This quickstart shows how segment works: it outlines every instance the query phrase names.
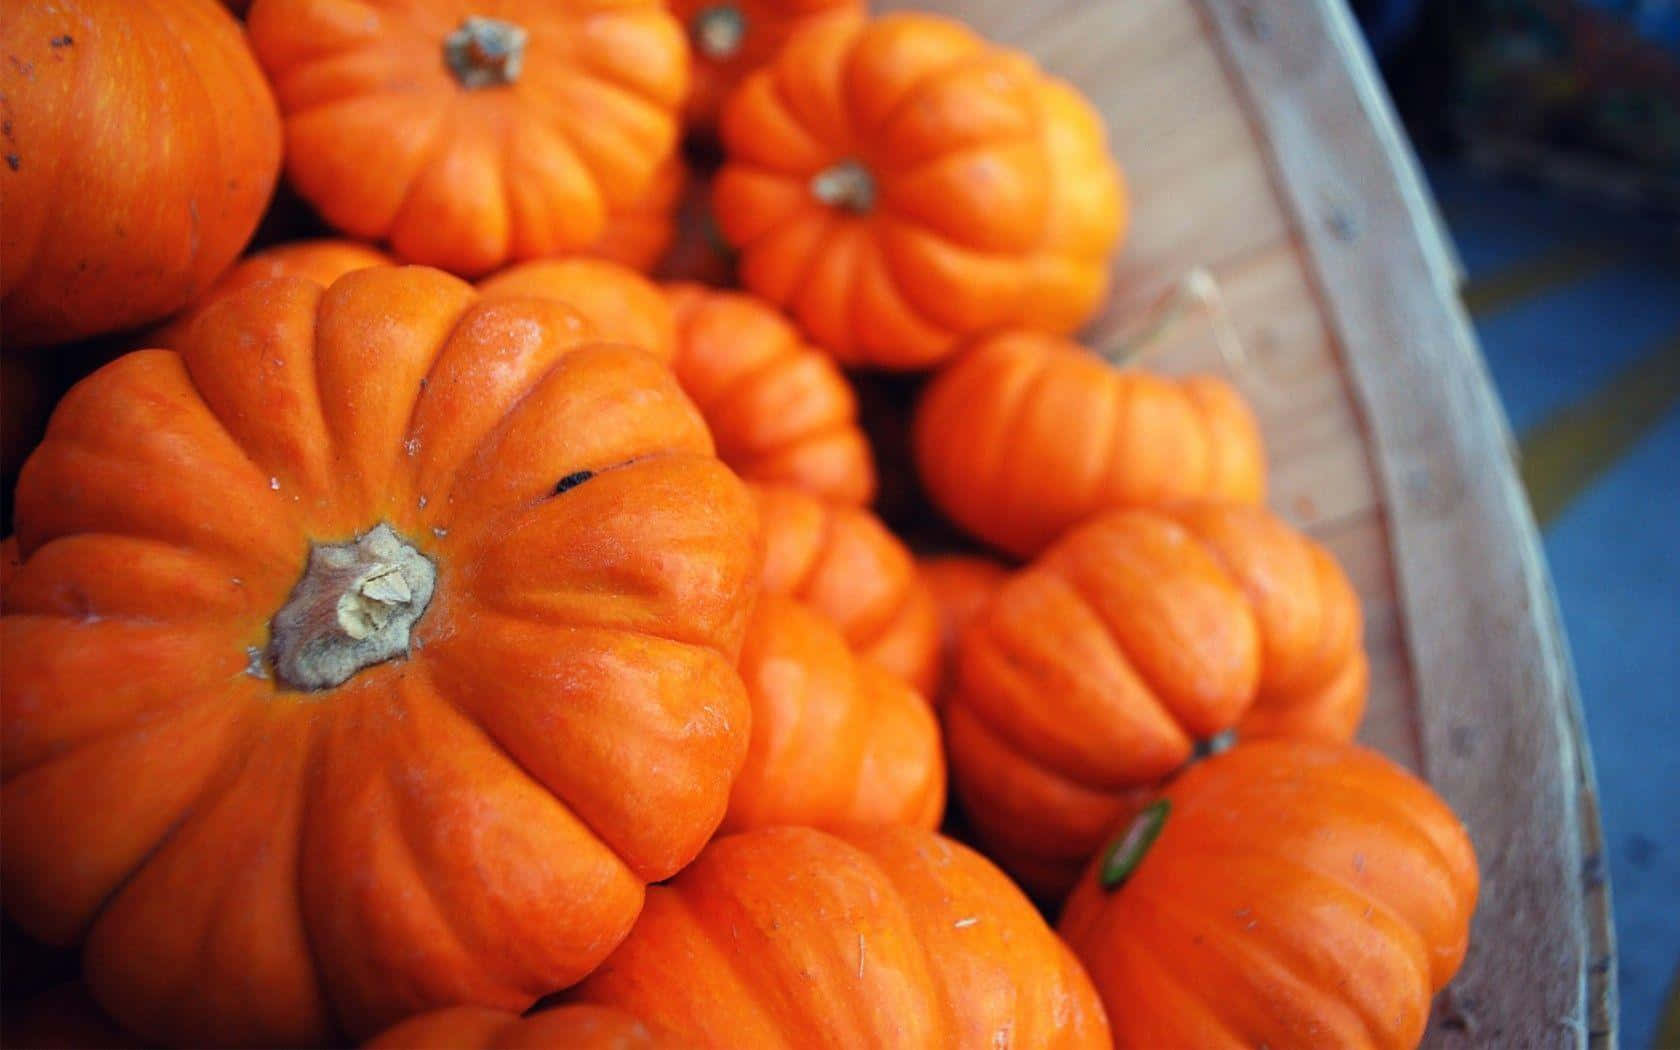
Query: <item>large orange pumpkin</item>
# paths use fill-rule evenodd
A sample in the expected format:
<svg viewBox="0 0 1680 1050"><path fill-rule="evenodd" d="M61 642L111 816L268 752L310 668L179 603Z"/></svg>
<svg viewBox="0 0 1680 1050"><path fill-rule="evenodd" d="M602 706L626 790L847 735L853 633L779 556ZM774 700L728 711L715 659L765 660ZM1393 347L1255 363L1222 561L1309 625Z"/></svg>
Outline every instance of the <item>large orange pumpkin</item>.
<svg viewBox="0 0 1680 1050"><path fill-rule="evenodd" d="M663 362L671 362L677 350L675 324L671 308L660 288L637 272L612 261L589 258L539 260L516 265L478 283L480 294L491 299L534 297L558 300L583 315L601 339L642 348Z"/></svg>
<svg viewBox="0 0 1680 1050"><path fill-rule="evenodd" d="M57 3L6 3L0 11L0 98L4 99L0 195L5 201L5 222L0 224L0 328L7 348L50 344L151 323L197 299L242 250L255 228L279 174L281 138L274 100L234 18L215 0L63 0Z"/></svg>
<svg viewBox="0 0 1680 1050"><path fill-rule="evenodd" d="M1117 1050L1192 1047L1220 1050L1258 1047L1412 1049L1422 1038L1432 997L1460 968L1478 890L1477 864L1464 827L1429 787L1380 755L1359 748L1304 741L1274 740L1241 744L1186 771L1138 813L1090 867L1068 903L1058 929L1085 962L1107 1006Z"/></svg>
<svg viewBox="0 0 1680 1050"><path fill-rule="evenodd" d="M252 43L274 86L284 118L288 178L331 225L359 238L385 240L400 258L477 276L514 261L587 249L605 235L611 217L641 200L677 143L677 112L688 86L688 60L681 27L657 0L501 0L488 6L441 0L372 5L304 0L254 0L247 19Z"/></svg>
<svg viewBox="0 0 1680 1050"><path fill-rule="evenodd" d="M692 1044L668 1033L657 1032L623 1010L591 1004L573 1004L540 1011L527 1016L482 1007L458 1006L420 1014L393 1027L365 1045L365 1050L687 1050Z"/></svg>
<svg viewBox="0 0 1680 1050"><path fill-rule="evenodd" d="M940 634L940 684L931 698L940 703L954 676L957 644L962 632L1009 577L1011 571L1002 564L985 558L966 555L948 555L917 559L917 572L932 596L939 614Z"/></svg>
<svg viewBox="0 0 1680 1050"><path fill-rule="evenodd" d="M693 78L683 117L690 128L710 132L726 99L745 76L770 61L794 32L824 18L863 13L864 0L669 0L669 6L686 26L692 51Z"/></svg>
<svg viewBox="0 0 1680 1050"><path fill-rule="evenodd" d="M1040 73L1024 55L988 44L954 20L902 12L870 20L832 18L797 32L772 64L751 75L728 102L720 126L728 158L714 186L714 210L722 232L741 252L740 274L746 287L788 311L817 343L846 363L905 369L931 366L954 351L960 338L1007 324L1064 333L1080 325L1099 304L1124 212L1117 170L1109 156L1100 120L1074 91Z"/></svg>
<svg viewBox="0 0 1680 1050"><path fill-rule="evenodd" d="M686 166L680 153L673 152L656 171L645 191L629 204L609 213L603 235L586 251L589 255L617 263L642 272L650 272L665 256L677 236L677 212L686 192L688 177Z"/></svg>
<svg viewBox="0 0 1680 1050"><path fill-rule="evenodd" d="M850 831L839 837L808 828L781 827L719 838L669 884L650 888L646 906L629 938L572 996L577 1000L616 1006L703 1049L839 1047L880 1050L1108 1048L1108 1028L1085 973L1028 902L997 869L966 847L927 831L898 827Z"/></svg>
<svg viewBox="0 0 1680 1050"><path fill-rule="evenodd" d="M975 829L992 856L1036 894L1050 900L1065 891L1137 789L1149 787L1189 760L1197 743L1234 728L1242 735L1289 730L1345 740L1353 735L1364 700L1365 667L1357 602L1339 569L1317 546L1257 507L1108 512L1071 532L1002 586L971 622L959 645L956 683L943 708L954 786Z"/></svg>
<svg viewBox="0 0 1680 1050"><path fill-rule="evenodd" d="M945 801L945 770L938 725L927 703L907 684L867 660L857 659L827 619L784 597L761 596L744 643L739 668L752 704L752 737L747 760L735 785L720 833L781 824L831 828L854 824L903 824L931 829L939 824Z"/></svg>
<svg viewBox="0 0 1680 1050"><path fill-rule="evenodd" d="M914 454L929 499L967 532L1019 557L1032 557L1067 529L1101 511L1117 507L1158 506L1184 500L1260 503L1265 495L1264 452L1257 421L1239 394L1223 381L1207 375L1180 380L1114 366L1066 339L1018 330L981 338L934 378L917 406L913 428Z"/></svg>
<svg viewBox="0 0 1680 1050"><path fill-rule="evenodd" d="M914 561L908 550L877 518L865 510L832 504L790 487L753 484L766 550L762 581L766 593L795 597L834 622L853 650L910 683L926 697L938 686L940 620L931 595L916 574Z"/></svg>
<svg viewBox="0 0 1680 1050"><path fill-rule="evenodd" d="M212 304L178 350L130 353L84 381L62 401L17 490L17 529L24 562L8 589L0 625L4 904L23 928L51 944L85 940L85 977L102 1006L143 1038L190 1045L303 1044L368 1035L419 1009L463 1001L518 1011L591 971L633 923L646 883L671 876L696 854L721 819L748 741L748 705L735 665L756 583L760 552L748 492L713 455L704 425L663 364L640 350L593 343L583 317L548 299L482 301L469 286L433 270L380 268L351 273L327 289L297 278L260 283Z"/></svg>
<svg viewBox="0 0 1680 1050"><path fill-rule="evenodd" d="M849 383L827 355L805 343L794 328L771 307L748 295L708 289L700 285L680 284L667 288L678 329L674 368L685 391L695 400L711 429L721 458L747 480L790 485L839 503L867 505L875 493L875 471L868 441L857 423L857 401Z"/></svg>

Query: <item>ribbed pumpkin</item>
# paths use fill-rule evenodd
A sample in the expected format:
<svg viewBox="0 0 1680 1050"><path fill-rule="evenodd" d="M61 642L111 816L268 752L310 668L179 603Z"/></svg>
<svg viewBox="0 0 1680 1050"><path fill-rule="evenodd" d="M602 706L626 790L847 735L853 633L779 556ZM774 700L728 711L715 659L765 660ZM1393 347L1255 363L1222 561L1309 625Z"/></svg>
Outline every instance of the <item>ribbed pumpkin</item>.
<svg viewBox="0 0 1680 1050"><path fill-rule="evenodd" d="M646 883L671 876L696 854L720 821L749 740L747 699L735 668L761 557L748 492L713 455L704 424L663 364L640 350L594 343L581 315L544 299L484 301L467 285L434 270L378 268L348 274L329 289L295 278L260 283L212 304L178 350L130 353L83 382L63 400L18 486L16 520L24 562L7 590L0 632L4 906L32 936L59 945L85 940L84 974L96 998L124 1026L153 1041L199 1045L312 1043L368 1035L417 1010L463 1001L516 1010L590 972L633 923Z"/></svg>
<svg viewBox="0 0 1680 1050"><path fill-rule="evenodd" d="M680 154L674 152L656 171L646 190L630 204L609 213L604 234L586 251L589 255L617 263L642 272L650 272L665 256L677 235L677 211L685 193L688 176L686 166Z"/></svg>
<svg viewBox="0 0 1680 1050"><path fill-rule="evenodd" d="M781 824L833 828L847 825L902 824L933 830L939 823L945 803L945 769L938 725L927 703L909 685L867 660L856 659L832 623L790 599L766 594L760 599L744 643L739 668L752 705L752 737L746 762L735 784L720 833Z"/></svg>
<svg viewBox="0 0 1680 1050"><path fill-rule="evenodd" d="M957 643L964 629L1010 576L1010 570L1000 563L985 558L965 555L949 555L917 559L917 573L932 596L939 615L940 631L940 685L931 698L938 704L954 678Z"/></svg>
<svg viewBox="0 0 1680 1050"><path fill-rule="evenodd" d="M172 348L180 342L187 328L210 302L265 280L288 276L306 279L326 287L345 274L372 267L393 264L389 256L362 242L337 239L316 239L287 243L256 252L242 259L221 276L204 296L168 323L149 334L145 341L148 347Z"/></svg>
<svg viewBox="0 0 1680 1050"><path fill-rule="evenodd" d="M1359 748L1305 741L1275 740L1243 744L1189 768L1136 816L1093 863L1068 903L1058 929L1082 958L1106 1003L1118 1050L1193 1047L1220 1050L1258 1047L1412 1049L1423 1036L1432 996L1454 976L1464 957L1479 878L1470 840L1461 824L1429 787L1384 757Z"/></svg>
<svg viewBox="0 0 1680 1050"><path fill-rule="evenodd" d="M0 228L0 327L7 349L46 345L156 322L200 296L247 245L273 189L280 166L280 125L273 98L234 18L215 0L23 0L2 5L0 91L4 114L0 192L6 206Z"/></svg>
<svg viewBox="0 0 1680 1050"><path fill-rule="evenodd" d="M724 102L743 77L769 62L794 32L824 18L860 14L866 9L862 0L669 0L670 9L682 20L688 32L693 58L692 85L684 111L685 122L691 130L710 131Z"/></svg>
<svg viewBox="0 0 1680 1050"><path fill-rule="evenodd" d="M790 485L832 501L862 506L869 503L875 491L875 473L869 443L857 423L857 402L849 383L829 357L810 345L773 308L749 295L714 290L693 284L676 284L667 288L677 325L677 351L672 365L685 391L694 399L711 428L721 458L747 480Z"/></svg>
<svg viewBox="0 0 1680 1050"><path fill-rule="evenodd" d="M547 298L566 304L586 319L599 339L642 348L660 360L670 364L677 350L673 313L660 288L640 274L620 264L601 259L571 258L533 261L511 267L478 283L479 293L489 299Z"/></svg>
<svg viewBox="0 0 1680 1050"><path fill-rule="evenodd" d="M476 277L511 262L588 249L605 235L612 215L637 206L676 146L679 110L688 86L688 56L680 25L657 0L505 0L483 5L440 0L374 5L308 0L254 0L247 18L251 42L272 83L284 118L288 179L329 224L358 238L387 241L397 257Z"/></svg>
<svg viewBox="0 0 1680 1050"><path fill-rule="evenodd" d="M722 233L740 250L744 286L787 311L816 342L847 364L909 369L930 367L955 351L961 338L1004 325L1067 333L1083 323L1099 304L1126 209L1099 118L1073 90L1039 72L1024 55L991 45L955 21L928 15L897 13L872 19L830 19L796 32L771 64L748 77L725 107L720 126L727 157L714 185L714 211Z"/></svg>
<svg viewBox="0 0 1680 1050"><path fill-rule="evenodd" d="M933 379L918 405L912 429L917 468L929 497L951 519L974 536L1018 556L1030 558L1067 529L1101 511L1121 507L1156 506L1190 500L1259 504L1265 496L1264 451L1256 419L1239 394L1222 380L1206 375L1180 380L1115 366L1064 338L1016 330L979 339Z"/></svg>
<svg viewBox="0 0 1680 1050"><path fill-rule="evenodd" d="M545 1010L526 1016L480 1007L458 1006L418 1015L400 1023L365 1045L365 1050L687 1050L693 1044L669 1034L656 1032L634 1017L616 1008L589 1004L571 1004Z"/></svg>
<svg viewBox="0 0 1680 1050"><path fill-rule="evenodd" d="M753 485L766 551L762 580L766 593L794 597L834 622L853 650L913 685L925 698L937 687L939 672L939 618L933 599L916 574L913 556L875 516L861 509L834 505L787 486Z"/></svg>
<svg viewBox="0 0 1680 1050"><path fill-rule="evenodd" d="M862 1050L1108 1048L1108 1028L1086 974L1025 898L997 869L966 847L930 832L898 827L851 831L840 837L808 828L782 827L719 838L669 884L649 888L647 904L629 938L573 995L574 999L618 1007L650 1024L679 1034L700 1050L851 1048Z"/></svg>
<svg viewBox="0 0 1680 1050"><path fill-rule="evenodd" d="M947 695L944 713L954 786L987 851L1035 894L1051 900L1067 890L1135 791L1153 784L1189 760L1197 743L1234 727L1241 734L1291 728L1345 740L1353 734L1363 702L1364 666L1357 601L1335 563L1311 542L1258 508L1214 507L1175 511L1112 511L1074 530L1002 586L972 622L959 643L956 687Z"/></svg>

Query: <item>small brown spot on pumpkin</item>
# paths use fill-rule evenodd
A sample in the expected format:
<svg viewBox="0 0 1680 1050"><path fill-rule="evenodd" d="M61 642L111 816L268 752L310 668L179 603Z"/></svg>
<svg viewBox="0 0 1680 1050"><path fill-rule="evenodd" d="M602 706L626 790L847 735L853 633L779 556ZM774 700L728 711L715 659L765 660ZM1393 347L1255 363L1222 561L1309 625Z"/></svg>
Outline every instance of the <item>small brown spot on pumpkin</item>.
<svg viewBox="0 0 1680 1050"><path fill-rule="evenodd" d="M49 46L55 49L74 45L74 41L70 34L66 33L49 39Z"/></svg>
<svg viewBox="0 0 1680 1050"><path fill-rule="evenodd" d="M594 472L589 470L580 470L567 475L559 480L555 487L554 494L559 495L589 480L594 476Z"/></svg>
<svg viewBox="0 0 1680 1050"><path fill-rule="evenodd" d="M19 170L21 165L21 156L15 153L8 153L5 158L7 164L10 169L15 172Z"/></svg>

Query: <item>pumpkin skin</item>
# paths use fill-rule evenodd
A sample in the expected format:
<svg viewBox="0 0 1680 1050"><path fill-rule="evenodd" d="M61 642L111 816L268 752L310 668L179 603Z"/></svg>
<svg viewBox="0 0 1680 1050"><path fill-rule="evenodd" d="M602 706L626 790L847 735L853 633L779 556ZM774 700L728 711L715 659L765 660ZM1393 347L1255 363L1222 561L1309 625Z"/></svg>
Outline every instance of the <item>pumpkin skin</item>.
<svg viewBox="0 0 1680 1050"><path fill-rule="evenodd" d="M247 256L223 274L204 297L170 322L151 333L146 342L147 347L171 348L179 344L187 328L209 302L262 281L287 276L303 278L326 287L345 274L370 267L391 265L393 260L381 251L360 242L326 238L285 243Z"/></svg>
<svg viewBox="0 0 1680 1050"><path fill-rule="evenodd" d="M18 484L17 528L23 558L0 618L2 888L7 912L40 941L84 944L84 976L102 1007L139 1036L165 1043L304 1045L371 1034L420 1009L463 1002L517 1010L588 973L632 925L647 882L668 877L696 854L721 819L749 738L747 702L735 666L761 558L748 493L713 455L703 423L663 365L640 350L593 343L583 317L547 299L484 301L467 285L434 270L379 268L348 274L328 289L298 278L263 282L212 304L177 352L142 350L105 367L67 394ZM360 550L380 559L346 588L332 566ZM359 668L353 630L394 658Z"/></svg>
<svg viewBox="0 0 1680 1050"><path fill-rule="evenodd" d="M675 284L666 288L678 329L674 367L679 381L707 419L721 458L747 480L792 486L837 503L864 506L874 497L876 477L869 442L858 425L856 398L848 381L827 355L807 344L774 309L749 295L713 290L695 284Z"/></svg>
<svg viewBox="0 0 1680 1050"><path fill-rule="evenodd" d="M1032 557L1069 528L1104 510L1197 501L1259 504L1265 497L1264 451L1258 424L1237 391L1211 375L1177 379L1116 367L1067 340L1040 333L1013 331L980 339L933 379L915 410L912 438L917 469L930 499L966 532L1018 557Z"/></svg>
<svg viewBox="0 0 1680 1050"><path fill-rule="evenodd" d="M680 153L673 153L656 171L646 190L627 207L609 214L603 234L588 250L587 254L646 273L651 271L666 255L677 235L676 213L686 191L688 179L687 170Z"/></svg>
<svg viewBox="0 0 1680 1050"><path fill-rule="evenodd" d="M1107 264L1125 222L1120 177L1109 156L1100 120L1074 91L1040 73L1023 54L990 45L957 22L930 15L896 13L873 19L828 19L795 33L772 63L749 76L725 106L720 126L727 157L714 186L714 209L722 234L740 250L740 275L746 287L789 313L814 340L845 364L900 369L929 368L955 351L961 338L1005 325L1070 332L1094 312L1106 287Z"/></svg>
<svg viewBox="0 0 1680 1050"><path fill-rule="evenodd" d="M458 1006L418 1015L402 1022L364 1045L365 1050L535 1050L539 1048L564 1048L568 1050L685 1050L690 1044L654 1030L622 1010L591 1004L570 1004L526 1016L482 1007Z"/></svg>
<svg viewBox="0 0 1680 1050"><path fill-rule="evenodd" d="M69 0L53 4L6 4L0 35L8 61L0 67L0 94L7 102L0 191L8 206L0 238L0 324L7 349L53 344L155 322L198 298L243 249L256 227L280 171L281 137L276 104L235 20L216 0Z"/></svg>
<svg viewBox="0 0 1680 1050"><path fill-rule="evenodd" d="M955 676L955 658L958 641L964 629L1010 576L1010 571L1006 566L986 558L966 555L948 555L917 559L917 573L933 598L939 615L940 633L940 685L932 698L940 705Z"/></svg>
<svg viewBox="0 0 1680 1050"><path fill-rule="evenodd" d="M1107 1048L1108 1028L1085 973L1024 897L997 869L963 845L930 832L902 827L851 830L840 836L808 828L779 826L716 839L691 866L666 885L650 887L646 906L630 936L598 971L572 993L572 999L616 1006L701 1048L974 1048Z"/></svg>
<svg viewBox="0 0 1680 1050"><path fill-rule="evenodd" d="M535 261L514 266L478 283L479 292L488 299L535 297L557 300L579 313L590 323L599 338L641 348L668 365L676 353L675 322L671 308L660 288L640 274L620 264L601 259L571 258Z"/></svg>
<svg viewBox="0 0 1680 1050"><path fill-rule="evenodd" d="M1158 836L1124 881L1106 891L1100 881L1103 857L1094 862L1067 904L1058 929L1085 962L1107 1005L1116 1048L1205 1047L1373 1048L1411 1050L1424 1034L1431 997L1455 975L1464 956L1480 881L1471 842L1460 822L1428 786L1374 751L1313 741L1277 739L1243 744L1193 766L1159 793L1170 807Z"/></svg>
<svg viewBox="0 0 1680 1050"><path fill-rule="evenodd" d="M986 851L1040 899L1055 900L1072 886L1085 862L1139 790L1150 787L1191 758L1195 744L1233 728L1242 736L1293 727L1343 741L1352 736L1363 704L1364 658L1357 602L1339 569L1317 546L1259 508L1210 507L1162 511L1111 511L1074 530L1004 584L970 624L959 642L957 680L943 711L954 786ZM1341 686L1351 666L1358 692Z"/></svg>
<svg viewBox="0 0 1680 1050"><path fill-rule="evenodd" d="M752 738L745 764L736 781L720 834L781 824L829 828L850 825L899 824L934 830L944 813L945 768L937 723L926 701L907 684L867 660L857 659L828 620L787 598L767 594L759 600L744 643L739 668L752 705Z"/></svg>
<svg viewBox="0 0 1680 1050"><path fill-rule="evenodd" d="M669 6L686 28L690 44L693 69L691 88L684 109L684 121L691 131L711 133L726 99L746 75L768 63L796 31L822 19L864 13L865 5L858 0L670 0Z"/></svg>
<svg viewBox="0 0 1680 1050"><path fill-rule="evenodd" d="M347 6L310 0L254 0L247 21L253 47L272 81L284 120L288 179L328 223L356 238L386 241L399 258L477 277L512 262L585 250L605 236L612 215L636 207L677 144L677 110L688 87L688 59L681 27L657 0L504 0L486 9L444 0ZM495 36L504 25L524 31L523 45Z"/></svg>
<svg viewBox="0 0 1680 1050"><path fill-rule="evenodd" d="M939 618L931 595L916 575L912 555L876 517L861 509L831 504L790 487L752 484L765 544L762 584L765 593L793 597L833 621L853 650L909 683L926 698L937 687L939 672Z"/></svg>

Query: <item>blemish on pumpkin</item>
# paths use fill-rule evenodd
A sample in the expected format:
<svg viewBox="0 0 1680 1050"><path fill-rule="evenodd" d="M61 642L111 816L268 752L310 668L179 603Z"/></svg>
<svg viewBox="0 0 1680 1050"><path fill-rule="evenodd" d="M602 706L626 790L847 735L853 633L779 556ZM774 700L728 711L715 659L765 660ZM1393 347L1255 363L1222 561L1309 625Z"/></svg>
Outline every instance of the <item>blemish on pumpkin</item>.
<svg viewBox="0 0 1680 1050"><path fill-rule="evenodd" d="M19 170L21 165L21 156L15 153L8 153L5 158L7 164L11 170L15 172Z"/></svg>
<svg viewBox="0 0 1680 1050"><path fill-rule="evenodd" d="M49 40L49 46L56 49L73 45L74 41L70 34L66 33Z"/></svg>
<svg viewBox="0 0 1680 1050"><path fill-rule="evenodd" d="M558 481L554 490L555 495L561 494L589 480L594 476L594 472L589 470L580 470L567 475Z"/></svg>
<svg viewBox="0 0 1680 1050"><path fill-rule="evenodd" d="M959 929L967 928L977 924L979 920L977 916L970 916L956 920L953 924L953 927Z"/></svg>

